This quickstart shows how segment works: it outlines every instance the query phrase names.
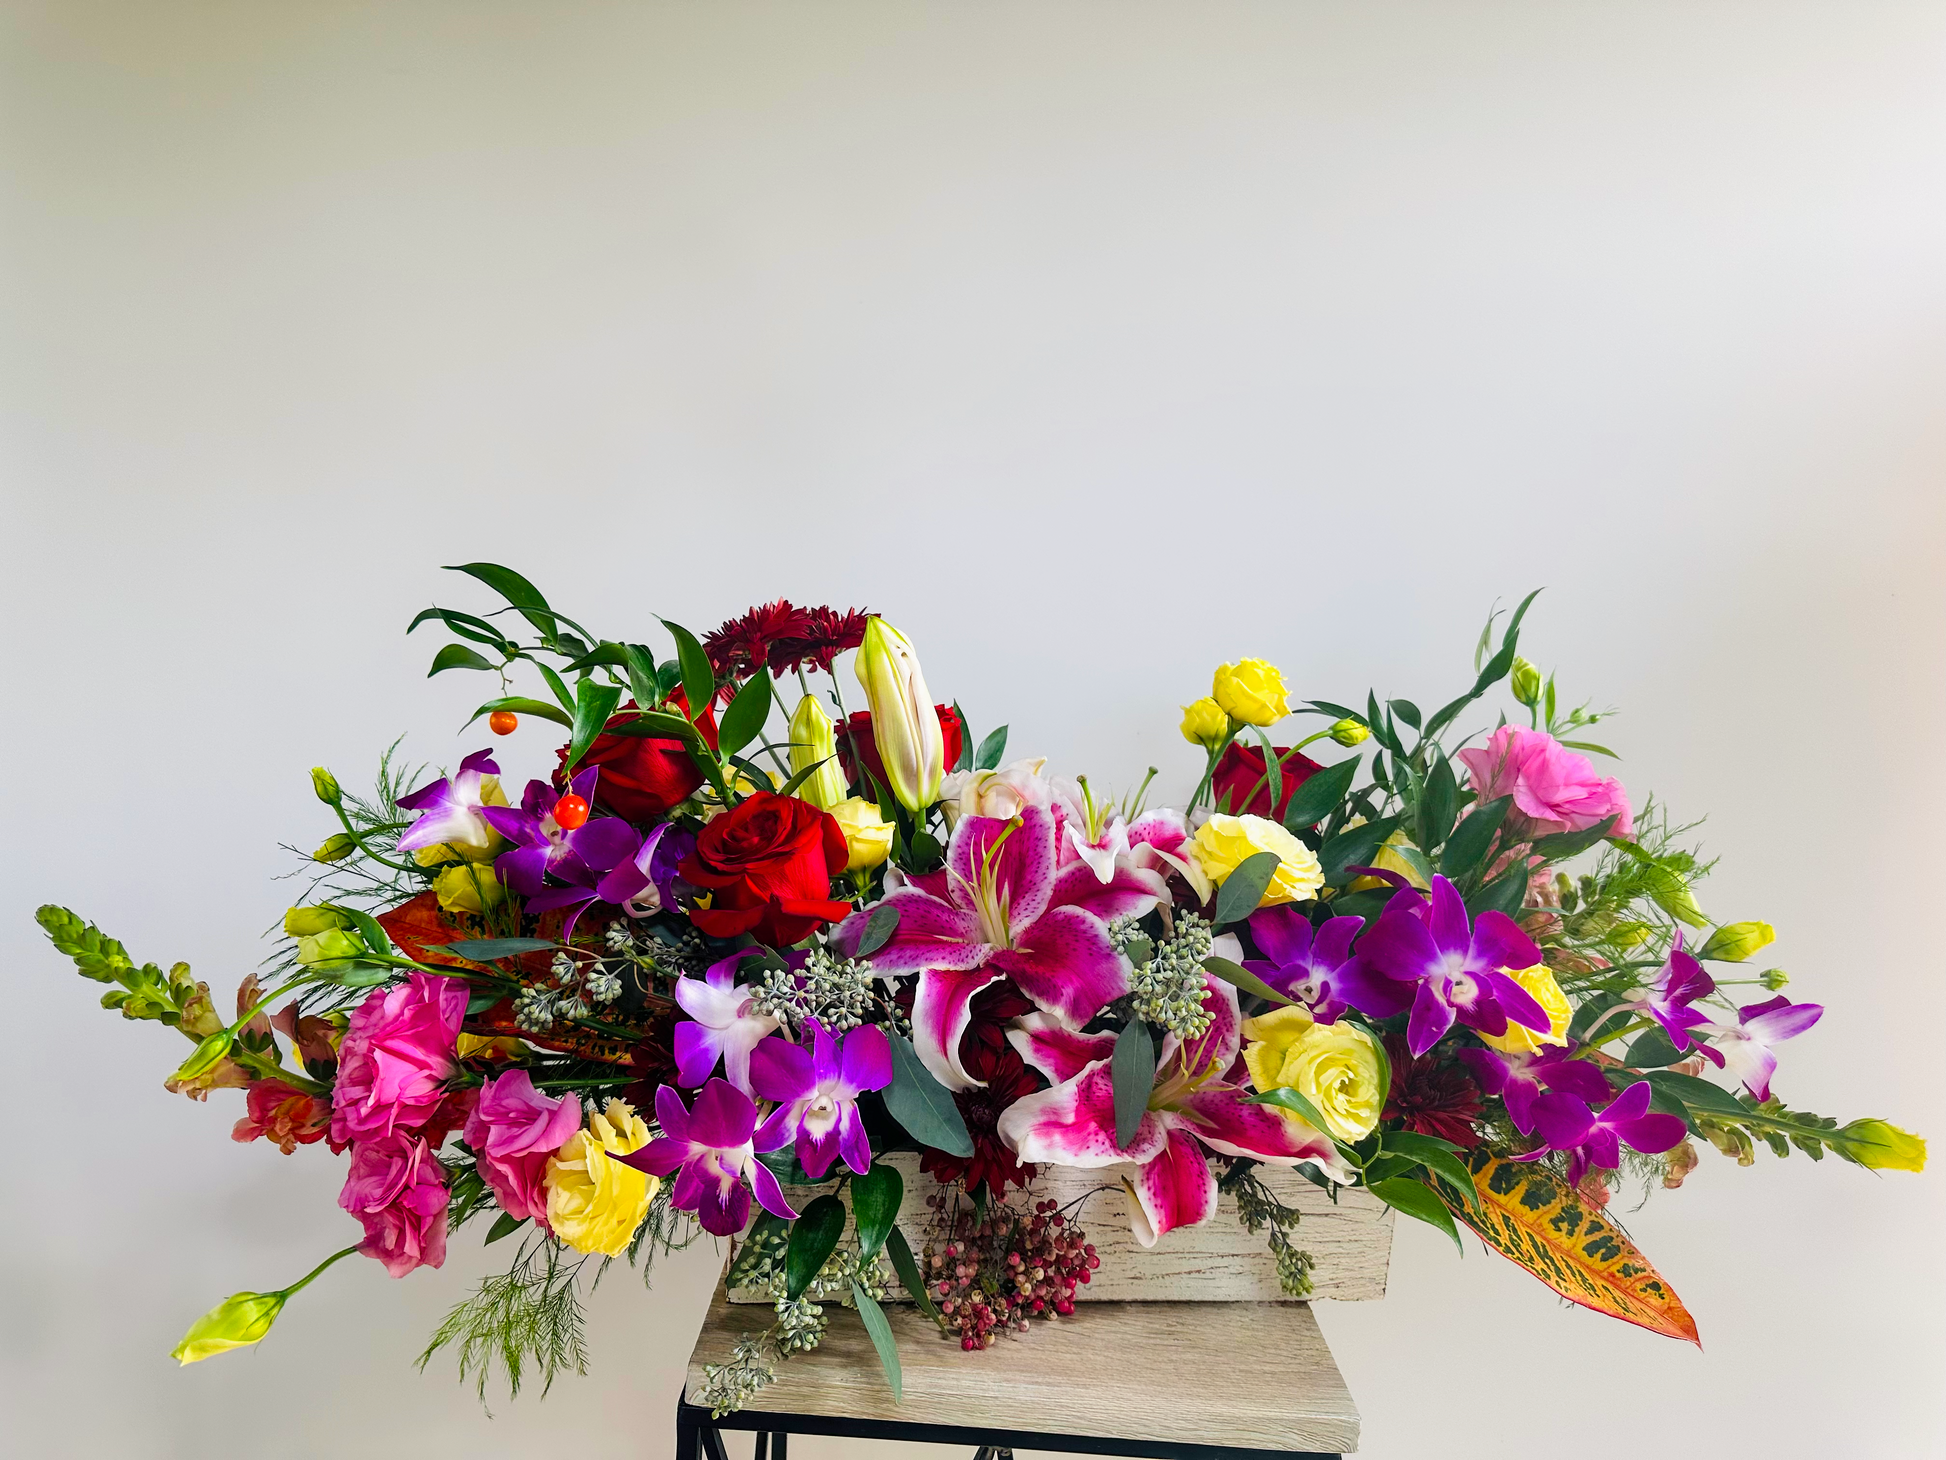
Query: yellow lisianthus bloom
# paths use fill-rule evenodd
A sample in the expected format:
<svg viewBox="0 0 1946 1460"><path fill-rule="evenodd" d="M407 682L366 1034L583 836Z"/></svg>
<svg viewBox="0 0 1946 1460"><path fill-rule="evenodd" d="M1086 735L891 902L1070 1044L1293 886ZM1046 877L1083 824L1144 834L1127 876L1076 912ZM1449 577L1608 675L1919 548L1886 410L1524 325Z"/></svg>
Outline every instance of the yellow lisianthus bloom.
<svg viewBox="0 0 1946 1460"><path fill-rule="evenodd" d="M445 867L433 880L432 887L441 908L446 912L479 914L498 906L505 899L505 892L492 865L461 862Z"/></svg>
<svg viewBox="0 0 1946 1460"><path fill-rule="evenodd" d="M1184 707L1180 728L1182 735L1191 743L1211 749L1222 743L1229 730L1229 718L1213 698L1203 697Z"/></svg>
<svg viewBox="0 0 1946 1460"><path fill-rule="evenodd" d="M891 853L895 827L884 819L876 803L859 797L852 797L840 801L826 809L843 831L848 849L847 872L856 872L880 865Z"/></svg>
<svg viewBox="0 0 1946 1460"><path fill-rule="evenodd" d="M646 1124L627 1101L611 1098L603 1111L590 1114L586 1127L572 1136L546 1166L547 1222L557 1236L576 1251L614 1256L622 1255L647 1213L660 1184L658 1179L610 1158L637 1150L651 1139Z"/></svg>
<svg viewBox="0 0 1946 1460"><path fill-rule="evenodd" d="M1301 1007L1289 1006L1243 1021L1244 1059L1255 1088L1261 1092L1289 1087L1304 1095L1324 1118L1329 1134L1342 1141L1358 1141L1376 1127L1382 1108L1381 1056L1369 1035L1347 1023L1319 1024ZM1301 1118L1286 1110L1285 1116L1301 1122Z"/></svg>
<svg viewBox="0 0 1946 1460"><path fill-rule="evenodd" d="M232 1295L196 1321L170 1355L184 1366L226 1352L258 1343L267 1335L286 1301L288 1293L280 1291L269 1293L245 1292Z"/></svg>
<svg viewBox="0 0 1946 1460"><path fill-rule="evenodd" d="M1242 861L1255 854L1268 851L1277 854L1280 864L1258 905L1271 906L1310 898L1324 885L1321 867L1315 853L1277 822L1254 815L1232 816L1219 813L1211 816L1198 830L1189 847L1202 872L1219 887Z"/></svg>
<svg viewBox="0 0 1946 1460"><path fill-rule="evenodd" d="M1233 665L1222 665L1214 672L1212 697L1224 713L1242 723L1264 727L1277 723L1289 714L1288 693L1280 671L1265 660L1245 659Z"/></svg>
<svg viewBox="0 0 1946 1460"><path fill-rule="evenodd" d="M1545 1045L1565 1045L1567 1031L1573 1016L1573 1010L1551 971L1543 964L1524 969L1506 969L1502 971L1538 1002L1549 1017L1550 1029L1544 1033L1510 1020L1504 1033L1500 1035L1479 1034L1483 1041L1503 1053L1535 1054Z"/></svg>

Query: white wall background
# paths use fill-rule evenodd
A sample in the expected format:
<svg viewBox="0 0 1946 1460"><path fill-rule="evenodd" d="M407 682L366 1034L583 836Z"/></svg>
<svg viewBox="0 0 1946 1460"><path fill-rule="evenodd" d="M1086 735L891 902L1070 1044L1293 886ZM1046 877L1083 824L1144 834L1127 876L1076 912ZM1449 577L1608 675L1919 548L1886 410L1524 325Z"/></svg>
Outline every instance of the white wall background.
<svg viewBox="0 0 1946 1460"><path fill-rule="evenodd" d="M446 1367L409 1369L427 1332L486 1265L473 1244L403 1284L351 1263L303 1296L261 1350L177 1373L164 1355L188 1320L225 1292L284 1283L348 1239L331 1158L228 1143L237 1096L195 1106L162 1093L174 1037L106 1017L30 923L39 901L72 903L150 959L185 959L227 991L289 898L278 844L323 837L306 767L361 774L390 737L449 763L479 682L421 677L436 641L400 632L429 600L479 604L440 564L486 557L521 566L578 618L639 637L659 612L703 627L763 596L873 604L915 635L935 687L1064 766L1123 783L1153 760L1183 789L1192 766L1173 719L1220 656L1269 655L1309 694L1450 693L1488 605L1545 583L1527 643L1577 693L1614 703L1627 785L1711 819L1708 908L1779 924L1778 959L1830 1014L1786 1055L1785 1097L1831 1114L1881 1113L1943 1136L1938 871L1946 345L1946 11L1930 4L899 4L90 3L6 4L0 31L0 462L3 478L6 1200L0 1202L0 1345L8 1452L28 1456L200 1456L241 1446L298 1456L657 1455L714 1259L672 1263L648 1296L621 1275L592 1304L593 1372L486 1417ZM1650 1201L1632 1228L1702 1322L1701 1354L1562 1305L1499 1258L1402 1231L1389 1300L1321 1312L1381 1458L1567 1447L1580 1457L1943 1453L1942 1179L1711 1157L1685 1190ZM538 730L502 748L517 777L552 760ZM1260 1354L1211 1384L1276 1384L1279 1356Z"/></svg>

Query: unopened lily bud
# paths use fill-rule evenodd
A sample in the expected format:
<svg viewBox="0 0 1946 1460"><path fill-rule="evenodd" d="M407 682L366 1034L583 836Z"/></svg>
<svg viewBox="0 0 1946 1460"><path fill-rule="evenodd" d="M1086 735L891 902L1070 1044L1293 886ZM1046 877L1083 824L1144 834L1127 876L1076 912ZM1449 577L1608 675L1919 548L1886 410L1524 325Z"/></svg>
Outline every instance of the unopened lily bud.
<svg viewBox="0 0 1946 1460"><path fill-rule="evenodd" d="M891 852L895 827L884 819L876 803L856 797L843 800L827 809L843 830L848 849L847 872L856 872L875 867L886 861Z"/></svg>
<svg viewBox="0 0 1946 1460"><path fill-rule="evenodd" d="M1523 657L1515 657L1510 676L1510 687L1516 700L1524 706L1532 707L1539 701L1543 687L1542 677L1537 667Z"/></svg>
<svg viewBox="0 0 1946 1460"><path fill-rule="evenodd" d="M814 696L806 693L800 701L789 723L790 744L789 763L793 777L815 767L798 786L795 794L801 799L824 810L830 811L847 797L844 779L836 759L835 724Z"/></svg>
<svg viewBox="0 0 1946 1460"><path fill-rule="evenodd" d="M342 791L337 781L330 771L323 767L314 767L311 772L312 785L317 798L326 804L336 806L342 801Z"/></svg>
<svg viewBox="0 0 1946 1460"><path fill-rule="evenodd" d="M870 619L855 659L855 671L870 705L873 735L890 790L898 802L917 815L936 802L945 772L943 731L912 644L902 633L878 617Z"/></svg>
<svg viewBox="0 0 1946 1460"><path fill-rule="evenodd" d="M1790 978L1786 971L1780 968L1773 968L1764 971L1759 977L1759 981L1767 991L1778 992L1789 985Z"/></svg>
<svg viewBox="0 0 1946 1460"><path fill-rule="evenodd" d="M1723 926L1716 929L1697 952L1698 958L1740 963L1775 940L1775 929L1770 925L1760 921L1744 921Z"/></svg>
<svg viewBox="0 0 1946 1460"><path fill-rule="evenodd" d="M178 1081L190 1081L214 1068L232 1048L234 1035L225 1027L206 1037L176 1071L173 1078Z"/></svg>
<svg viewBox="0 0 1946 1460"><path fill-rule="evenodd" d="M1364 742L1370 735L1369 727L1361 721L1348 717L1334 722L1329 731L1330 738L1338 744L1345 747L1354 747Z"/></svg>
<svg viewBox="0 0 1946 1460"><path fill-rule="evenodd" d="M311 856L314 861L322 863L336 862L350 856L357 848L357 841L347 833L338 833L328 838Z"/></svg>
<svg viewBox="0 0 1946 1460"><path fill-rule="evenodd" d="M325 906L298 906L287 909L283 923L283 931L289 936L298 938L350 927L350 919L336 909Z"/></svg>
<svg viewBox="0 0 1946 1460"><path fill-rule="evenodd" d="M1841 1139L1833 1143L1870 1169L1886 1169L1918 1172L1924 1169L1927 1145L1923 1138L1885 1121L1877 1119L1862 1119L1851 1122L1835 1134Z"/></svg>
<svg viewBox="0 0 1946 1460"><path fill-rule="evenodd" d="M260 1293L244 1292L231 1295L196 1321L170 1355L185 1366L231 1350L255 1344L267 1335L289 1296L286 1292Z"/></svg>
<svg viewBox="0 0 1946 1460"><path fill-rule="evenodd" d="M1184 707L1180 728L1184 738L1191 743L1212 749L1223 743L1229 732L1229 718L1213 698L1205 697Z"/></svg>

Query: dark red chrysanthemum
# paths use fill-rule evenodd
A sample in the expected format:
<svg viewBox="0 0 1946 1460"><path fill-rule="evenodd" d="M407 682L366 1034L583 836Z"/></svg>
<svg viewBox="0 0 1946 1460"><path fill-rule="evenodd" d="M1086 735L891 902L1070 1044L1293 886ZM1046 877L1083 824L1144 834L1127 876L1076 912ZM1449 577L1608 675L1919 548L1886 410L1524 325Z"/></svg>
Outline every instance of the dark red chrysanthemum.
<svg viewBox="0 0 1946 1460"><path fill-rule="evenodd" d="M1033 1011L1035 1005L1004 979L974 997L971 1022L960 1044L961 1063L968 1073L986 1085L954 1095L972 1141L973 1156L964 1158L928 1148L922 1155L921 1170L942 1183L962 1181L969 1193L984 1185L996 1195L1010 1185L1026 1187L1038 1168L1021 1162L997 1135L997 1122L1006 1108L1038 1088L1038 1082L1006 1038L1006 1026L1010 1020Z"/></svg>
<svg viewBox="0 0 1946 1460"><path fill-rule="evenodd" d="M1401 1120L1407 1130L1444 1139L1466 1149L1478 1145L1483 1139L1474 1126L1483 1111L1483 1095L1469 1073L1461 1065L1437 1062L1431 1055L1413 1058L1402 1035L1386 1035L1385 1046L1392 1065L1392 1084L1383 1115L1386 1120Z"/></svg>
<svg viewBox="0 0 1946 1460"><path fill-rule="evenodd" d="M763 666L777 676L804 666L828 672L838 654L860 646L870 612L853 608L842 613L827 606L800 608L781 598L726 621L702 640L718 678L744 677Z"/></svg>
<svg viewBox="0 0 1946 1460"><path fill-rule="evenodd" d="M811 628L792 646L796 661L807 667L829 673L837 655L861 646L871 611L851 608L842 614L827 605L806 609Z"/></svg>

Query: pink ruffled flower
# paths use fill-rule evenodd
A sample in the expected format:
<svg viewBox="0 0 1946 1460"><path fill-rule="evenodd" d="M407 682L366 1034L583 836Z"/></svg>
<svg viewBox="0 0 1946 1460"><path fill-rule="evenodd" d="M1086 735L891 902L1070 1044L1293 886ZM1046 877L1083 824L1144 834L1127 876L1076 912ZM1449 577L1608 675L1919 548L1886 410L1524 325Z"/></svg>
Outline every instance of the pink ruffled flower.
<svg viewBox="0 0 1946 1460"><path fill-rule="evenodd" d="M479 1171L503 1211L514 1218L530 1218L547 1230L545 1175L548 1160L581 1128L582 1112L579 1102L569 1097L548 1098L536 1090L527 1071L516 1069L505 1072L485 1087L466 1124L463 1139L475 1154Z"/></svg>
<svg viewBox="0 0 1946 1460"><path fill-rule="evenodd" d="M1600 777L1587 757L1567 749L1545 732L1502 725L1484 747L1459 751L1457 757L1466 767L1473 786L1482 802L1512 795L1514 818L1526 836L1585 830L1612 816L1617 817L1610 835L1627 838L1633 835L1632 814L1625 790L1617 779Z"/></svg>
<svg viewBox="0 0 1946 1460"><path fill-rule="evenodd" d="M340 1048L331 1124L331 1139L335 1147L417 1129L435 1117L444 1097L443 1084L456 1071L455 1048L470 993L463 979L414 972L407 984L374 991L352 1014Z"/></svg>
<svg viewBox="0 0 1946 1460"><path fill-rule="evenodd" d="M358 1251L382 1262L391 1277L401 1277L421 1266L440 1267L445 1259L449 1198L443 1169L427 1141L400 1131L354 1145L347 1178L338 1203L360 1221L366 1232Z"/></svg>

